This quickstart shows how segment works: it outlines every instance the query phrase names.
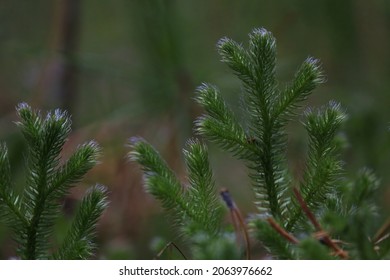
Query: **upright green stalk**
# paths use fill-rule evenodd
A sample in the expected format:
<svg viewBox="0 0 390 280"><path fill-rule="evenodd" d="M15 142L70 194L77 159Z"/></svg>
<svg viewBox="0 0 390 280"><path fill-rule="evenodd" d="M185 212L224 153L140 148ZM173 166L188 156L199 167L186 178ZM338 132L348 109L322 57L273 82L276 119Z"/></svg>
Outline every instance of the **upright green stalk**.
<svg viewBox="0 0 390 280"><path fill-rule="evenodd" d="M18 245L18 254L23 259L44 259L51 258L50 251L50 241L55 221L60 214L60 199L64 197L72 186L76 183L96 164L100 150L97 144L92 141L78 147L75 153L61 165L61 151L71 131L71 122L69 116L64 112L57 110L48 113L45 118L41 117L40 113L31 109L27 104L23 103L18 106L17 110L20 120L17 124L20 128L26 140L28 147L27 161L28 173L25 189L21 195L17 193L12 189L6 145L0 145L0 206L4 211L2 217L13 230L15 239ZM89 196L96 196L95 203L88 203L88 195L81 203L78 216L90 213L85 219L85 223L79 223L77 217L67 236L72 242L80 244L81 249L77 248L70 249L68 242L54 255L65 258L85 258L90 257L94 247L92 237L98 218L106 207L106 193L103 187L90 189ZM68 252L66 255L62 251Z"/></svg>
<svg viewBox="0 0 390 280"><path fill-rule="evenodd" d="M284 87L279 87L276 78L276 42L271 33L262 28L253 30L249 35L248 48L228 38L221 39L216 46L223 61L228 65L242 82L242 117L240 121L222 97L217 87L204 82L196 91L196 100L206 112L195 121L195 131L239 159L244 161L248 169L258 211L247 220L254 238L263 244L273 259L366 259L390 257L390 221L379 218L377 206L372 197L378 185L376 177L366 170L360 172L357 178L348 179L343 177L343 165L339 157L342 141L339 136L339 130L345 119L345 115L339 104L332 101L319 110L309 109L305 111L303 123L309 138L308 152L302 180L294 180L290 174L286 161L286 149L288 145L286 134L286 124L298 114L301 103L306 100L313 90L324 81L319 61L309 57L299 67L292 81ZM146 142L138 140L132 142L131 158L141 164L144 170L146 189L162 202L164 208L174 212L179 225L189 228L186 221L190 220L209 235L199 234L199 231L186 231L192 243L194 257L207 258L215 255L210 253L210 248L227 252L231 245L215 242L215 228L218 240L227 240L232 231L221 224L217 215L213 180L203 144L191 141L184 153L186 161L190 186L183 187L155 150ZM239 215L239 209L230 197L226 200L226 191L222 191L224 198L230 211L237 244L242 247L240 243L240 232L246 232L246 225L236 222L234 215ZM236 254L232 253L224 258L230 258Z"/></svg>

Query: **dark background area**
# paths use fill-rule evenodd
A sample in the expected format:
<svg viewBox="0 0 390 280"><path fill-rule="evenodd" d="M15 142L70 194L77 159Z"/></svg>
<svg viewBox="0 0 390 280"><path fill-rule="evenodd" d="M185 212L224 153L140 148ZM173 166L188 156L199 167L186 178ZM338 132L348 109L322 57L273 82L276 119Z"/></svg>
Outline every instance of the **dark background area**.
<svg viewBox="0 0 390 280"><path fill-rule="evenodd" d="M91 0L21 1L2 0L0 5L0 140L6 142L9 147L15 187L22 188L24 183L24 165L25 143L15 125L15 106L22 101L44 111L59 108L67 109L72 115L73 132L64 150L64 158L78 145L90 139L96 139L103 148L101 164L92 170L84 181L74 188L65 203L64 214L70 214L87 187L97 182L109 186L111 203L99 226L99 247L97 258L152 258L156 255L154 244L174 240L175 234L157 203L143 191L141 174L138 165L128 162L125 156L129 150L125 143L132 136L142 136L155 146L180 177L185 179L181 151L187 139L193 136L192 123L202 112L193 100L195 88L203 82L210 82L218 86L234 110L239 111L239 94L242 89L238 80L220 60L214 44L224 35L246 45L248 34L254 27L264 27L273 33L277 40L278 50L277 72L281 87L290 80L301 62L310 55L321 60L328 81L318 88L304 106L320 106L333 99L339 101L350 117L343 129L348 144L342 154L346 169L345 176L350 176L363 166L371 167L382 180L382 189L378 198L385 209L389 210L390 122L390 1L336 0L226 1L130 0L95 1ZM210 145L210 156L218 186L228 188L245 214L254 213L253 198L243 165ZM298 179L303 167L306 148L306 134L297 117L289 127L288 161L291 169ZM10 258L15 254L9 232L0 225L0 259ZM65 215L58 223L53 245L61 240L72 215Z"/></svg>

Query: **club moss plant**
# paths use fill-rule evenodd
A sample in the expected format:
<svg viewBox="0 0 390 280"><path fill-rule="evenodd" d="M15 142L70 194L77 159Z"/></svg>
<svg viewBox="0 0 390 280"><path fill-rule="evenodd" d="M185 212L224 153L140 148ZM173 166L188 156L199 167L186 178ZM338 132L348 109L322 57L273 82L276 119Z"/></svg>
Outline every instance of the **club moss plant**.
<svg viewBox="0 0 390 280"><path fill-rule="evenodd" d="M79 146L73 154L66 160L62 159L61 154L62 149L71 131L71 121L67 113L59 110L49 113L44 117L24 102L17 107L17 112L20 119L17 123L25 139L28 149L26 157L27 175L25 186L22 192L17 191L12 184L10 166L8 158L8 151L5 144L0 144L0 221L5 223L13 230L13 237L17 245L17 257L23 259L86 259L92 257L96 246L94 241L96 226L99 218L107 205L107 193L105 186L97 185L90 188L82 200L73 221L61 245L57 248L51 247L52 236L56 219L61 215L61 201L72 186L83 178L83 177L97 162L100 150L96 142L92 141Z"/></svg>
<svg viewBox="0 0 390 280"><path fill-rule="evenodd" d="M389 235L390 221L386 222L375 199L375 194L379 186L378 180L372 171L363 168L352 178L346 177L340 157L341 142L339 133L346 116L339 103L332 101L318 109L310 108L302 110L303 103L318 85L324 82L323 74L318 60L308 56L298 68L291 82L281 87L276 78L276 40L269 31L261 28L252 31L249 35L249 44L245 46L228 38L221 39L216 46L223 62L231 69L241 82L242 117L238 118L225 101L217 86L206 83L197 88L195 100L204 108L204 114L195 121L195 131L203 140L191 139L183 150L188 180L181 182L156 150L142 138L131 138L129 158L139 163L143 170L145 190L155 197L169 214L181 239L185 240L189 257L195 259L224 259L251 258L250 251L255 249L248 244L262 244L271 258L280 259L389 259L390 240ZM222 190L220 196L208 159L206 140L213 142L222 149L243 162L247 168L251 186L238 186L242 188L248 187L253 190L253 202L257 207L257 212L244 218L227 190ZM286 150L287 144L286 125L302 114L302 124L306 130L308 141L308 150L302 179L293 178L286 162ZM223 207L229 211L234 230L223 222Z"/></svg>

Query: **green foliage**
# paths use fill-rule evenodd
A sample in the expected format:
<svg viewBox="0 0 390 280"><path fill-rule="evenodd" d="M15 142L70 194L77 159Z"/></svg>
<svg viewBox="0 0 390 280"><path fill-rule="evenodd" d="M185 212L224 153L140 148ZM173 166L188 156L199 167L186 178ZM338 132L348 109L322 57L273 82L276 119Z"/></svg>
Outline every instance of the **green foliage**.
<svg viewBox="0 0 390 280"><path fill-rule="evenodd" d="M95 236L95 228L99 218L107 205L106 192L106 188L98 185L91 188L83 199L74 221L60 249L53 257L55 259L83 259L92 256L93 250L95 248L95 244L91 242Z"/></svg>
<svg viewBox="0 0 390 280"><path fill-rule="evenodd" d="M317 60L310 58L306 59L295 75L293 82L283 90L278 90L275 75L276 53L276 44L272 34L264 29L255 29L249 36L249 45L248 49L230 39L225 38L220 40L217 46L223 61L235 72L242 82L244 89L243 97L244 101L243 109L245 113L245 119L243 124L238 123L234 115L227 107L215 86L204 85L198 89L197 102L205 108L207 114L197 120L196 125L197 132L215 142L224 149L231 152L240 159L244 159L251 172L251 176L256 194L260 212L269 212L276 217L281 217L287 213L286 203L284 195L290 182L285 170L284 156L286 139L284 129L287 120L295 114L294 110L323 79Z"/></svg>
<svg viewBox="0 0 390 280"><path fill-rule="evenodd" d="M167 210L171 212L177 223L184 232L192 232L203 231L213 235L218 234L221 217L221 207L215 193L215 186L208 160L206 146L195 140L188 142L187 147L184 151L185 160L188 172L188 186L183 187L172 171L154 148L144 140L139 138L133 138L131 141L132 152L130 152L130 159L139 162L143 167L145 174L144 180L148 191L162 202L162 206Z"/></svg>
<svg viewBox="0 0 390 280"><path fill-rule="evenodd" d="M378 181L371 171L363 170L354 180L343 177L343 164L339 156L342 143L338 135L346 116L338 103L331 102L319 110L307 109L304 114L303 124L308 135L308 150L303 178L299 181L292 178L287 167L286 156L287 139L286 126L299 112L301 105L318 85L324 81L319 61L313 58L307 58L298 69L292 81L282 89L276 80L276 44L273 35L264 29L254 29L249 35L249 44L247 48L231 39L223 38L217 43L217 49L223 60L241 81L243 86L242 103L243 118L239 120L224 100L216 86L204 83L197 90L196 100L204 109L205 113L195 121L195 131L245 163L248 168L258 213L248 220L252 236L263 244L273 258L282 259L339 259L354 258L359 259L388 258L390 248L388 234L390 222L379 230L382 220L373 196L378 187ZM181 226L186 226L189 218L203 226L202 231L210 232L210 222L213 226L211 232L218 232L221 239L230 232L219 223L218 208L216 201L213 181L204 146L193 140L184 152L186 160L190 185L188 189L184 188L153 148L141 139L132 142L131 158L141 164L145 173L145 184L149 192L162 201L163 207L173 211ZM192 251L193 257L210 258L209 249L215 247L214 236L201 235L203 245ZM234 203L224 197L232 218L238 211ZM197 231L186 231L195 247ZM220 251L228 251L222 241L218 246ZM236 233L241 230L237 221L233 221Z"/></svg>
<svg viewBox="0 0 390 280"><path fill-rule="evenodd" d="M331 102L328 106L319 111L308 110L305 114L305 118L304 124L309 137L309 149L306 168L303 181L300 188L304 199L312 211L317 211L328 198L329 194L334 194L334 189L337 184L342 167L342 163L338 158L338 142L336 138L336 134L345 117L338 104ZM303 218L301 206L295 203L289 210L289 219L285 229L292 230L299 218Z"/></svg>
<svg viewBox="0 0 390 280"><path fill-rule="evenodd" d="M268 222L264 219L253 219L251 226L254 230L254 236L257 240L261 240L264 244L268 244L269 247L272 248L272 253L280 259L293 259L297 258L297 254L292 248L293 245L291 244L285 239L280 235L276 234L274 229L269 226Z"/></svg>
<svg viewBox="0 0 390 280"><path fill-rule="evenodd" d="M61 151L71 130L71 122L69 116L64 112L57 110L50 112L43 118L39 112L32 110L27 104L23 103L18 106L17 110L20 120L17 124L20 128L28 146L27 162L28 174L25 187L22 194L17 193L12 186L6 145L0 145L0 200L1 218L12 228L18 247L18 256L23 259L46 259L52 257L62 259L82 259L90 257L94 248L93 237L98 218L106 207L106 192L104 187L93 187L81 203L79 211L62 247L51 255L50 240L56 218L60 215L60 201L68 192L72 185L79 181L97 162L100 150L96 142L89 142L79 146L75 152L69 159L62 163Z"/></svg>
<svg viewBox="0 0 390 280"><path fill-rule="evenodd" d="M378 212L378 208L376 204L374 195L379 188L379 182L373 172L367 169L363 169L357 173L356 178L347 183L346 188L341 199L339 208L333 209L329 209L324 222L330 225L339 225L334 227L335 234L341 239L349 243L347 248L352 257L358 259L368 259L389 258L387 241L378 244L375 236L380 226L381 219Z"/></svg>
<svg viewBox="0 0 390 280"><path fill-rule="evenodd" d="M298 249L301 254L300 258L302 259L325 260L336 259L331 256L330 250L327 248L317 240L313 238L309 238L300 242Z"/></svg>
<svg viewBox="0 0 390 280"><path fill-rule="evenodd" d="M222 207L219 200L216 195L215 184L209 163L207 150L205 145L196 140L192 140L188 141L187 146L183 151L188 174L188 183L184 186L176 177L176 176L159 154L151 145L141 138L132 138L130 141L131 152L128 154L130 159L137 162L142 166L144 173L144 183L147 191L161 201L162 207L170 213L176 226L187 241L191 242L191 255L196 258L207 259L223 259L240 256L232 238L221 232ZM223 244L222 248L217 244Z"/></svg>

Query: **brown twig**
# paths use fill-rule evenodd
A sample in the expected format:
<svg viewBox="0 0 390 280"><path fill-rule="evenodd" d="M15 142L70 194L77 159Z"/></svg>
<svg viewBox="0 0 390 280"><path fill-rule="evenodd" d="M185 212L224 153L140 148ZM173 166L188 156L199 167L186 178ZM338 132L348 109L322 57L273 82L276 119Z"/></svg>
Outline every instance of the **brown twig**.
<svg viewBox="0 0 390 280"><path fill-rule="evenodd" d="M295 186L293 189L294 194L298 201L302 209L317 231L322 231L322 229L319 223L316 219L314 215L310 210L304 200L298 189Z"/></svg>
<svg viewBox="0 0 390 280"><path fill-rule="evenodd" d="M320 224L317 220L314 215L310 210L299 191L296 187L295 188L294 186L293 191L302 209L315 228L317 232L316 234L317 238L334 251L335 255L340 257L344 259L348 259L348 253L340 248L336 243L332 240L327 232L323 230Z"/></svg>
<svg viewBox="0 0 390 280"><path fill-rule="evenodd" d="M167 243L161 251L156 255L155 259L159 259L164 252L169 248L174 247L181 255L185 260L187 260L186 256L184 254L177 245L173 242L168 242L170 243Z"/></svg>
<svg viewBox="0 0 390 280"><path fill-rule="evenodd" d="M250 260L250 241L248 232L245 224L241 214L238 208L233 208L235 209L231 209L232 214L237 218L239 224L245 241L246 247L246 256L247 260Z"/></svg>
<svg viewBox="0 0 390 280"><path fill-rule="evenodd" d="M226 189L221 189L220 194L222 198L225 202L228 208L229 208L230 214L235 231L236 235L237 240L238 239L240 231L241 231L245 243L246 249L246 257L249 261L250 257L250 242L249 235L247 230L246 225L240 211L234 202L230 195L229 191Z"/></svg>
<svg viewBox="0 0 390 280"><path fill-rule="evenodd" d="M377 232L374 237L373 242L375 244L377 244L384 240L390 236L390 218L387 219L387 220Z"/></svg>
<svg viewBox="0 0 390 280"><path fill-rule="evenodd" d="M285 230L271 217L267 218L268 223L282 236L290 242L294 244L295 244L299 243L298 239L297 239L293 236L290 234Z"/></svg>

